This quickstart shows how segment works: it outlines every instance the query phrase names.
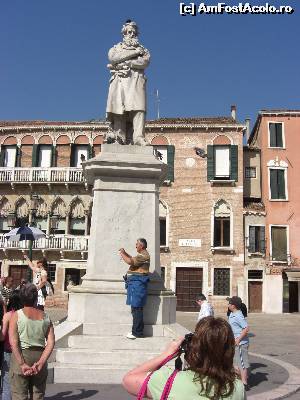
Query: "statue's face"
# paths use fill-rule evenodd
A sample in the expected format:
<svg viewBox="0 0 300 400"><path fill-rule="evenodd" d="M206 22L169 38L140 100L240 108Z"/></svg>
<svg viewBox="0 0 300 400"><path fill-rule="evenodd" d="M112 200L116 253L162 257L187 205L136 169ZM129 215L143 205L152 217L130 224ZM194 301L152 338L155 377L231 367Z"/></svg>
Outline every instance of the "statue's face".
<svg viewBox="0 0 300 400"><path fill-rule="evenodd" d="M126 30L126 32L124 36L129 38L131 39L136 37L137 35L136 36L136 31L134 27L129 26Z"/></svg>

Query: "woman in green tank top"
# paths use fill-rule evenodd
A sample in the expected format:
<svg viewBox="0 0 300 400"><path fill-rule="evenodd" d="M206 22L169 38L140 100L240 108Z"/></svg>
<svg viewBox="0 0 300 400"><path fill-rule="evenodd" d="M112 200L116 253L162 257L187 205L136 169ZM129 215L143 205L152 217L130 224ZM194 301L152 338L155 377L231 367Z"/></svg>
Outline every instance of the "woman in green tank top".
<svg viewBox="0 0 300 400"><path fill-rule="evenodd" d="M38 291L35 285L28 283L21 288L20 293L20 297L24 307L13 314L9 327L9 334L12 351L10 370L12 400L27 400L30 392L32 400L40 400L44 399L48 371L47 368L47 361L52 352L55 342L53 326L48 316L41 310L34 307L37 301Z"/></svg>
<svg viewBox="0 0 300 400"><path fill-rule="evenodd" d="M207 399L212 400L243 400L246 398L243 384L233 367L233 361L235 345L234 337L229 324L223 319L209 316L200 320L196 326L195 332L186 347L185 358L187 365L184 371L179 371L176 375L168 398L174 400L203 400ZM165 366L157 369L166 358L175 353L179 353L181 344L185 338L180 338L172 342L162 354L146 362L127 373L123 379L123 385L128 392L134 395L137 395L147 375L152 374L148 383L147 392L147 398L156 400L160 399L168 379L175 369Z"/></svg>

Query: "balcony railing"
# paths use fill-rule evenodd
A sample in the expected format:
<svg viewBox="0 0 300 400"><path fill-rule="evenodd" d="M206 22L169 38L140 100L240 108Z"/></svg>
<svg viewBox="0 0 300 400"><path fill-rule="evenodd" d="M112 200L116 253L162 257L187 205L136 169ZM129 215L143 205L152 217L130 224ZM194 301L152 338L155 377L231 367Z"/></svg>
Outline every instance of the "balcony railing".
<svg viewBox="0 0 300 400"><path fill-rule="evenodd" d="M46 238L39 239L33 242L33 249L48 250L70 251L74 251L85 252L88 250L88 242L89 236L84 236L80 237L76 236L62 235L64 236L53 236ZM29 248L29 241L9 241L3 236L5 235L0 235L0 248L6 250L4 249L9 249L24 250Z"/></svg>
<svg viewBox="0 0 300 400"><path fill-rule="evenodd" d="M82 168L68 167L70 168L62 168L58 167L52 168L16 168L2 167L0 170L0 183L76 183L85 182L84 178Z"/></svg>

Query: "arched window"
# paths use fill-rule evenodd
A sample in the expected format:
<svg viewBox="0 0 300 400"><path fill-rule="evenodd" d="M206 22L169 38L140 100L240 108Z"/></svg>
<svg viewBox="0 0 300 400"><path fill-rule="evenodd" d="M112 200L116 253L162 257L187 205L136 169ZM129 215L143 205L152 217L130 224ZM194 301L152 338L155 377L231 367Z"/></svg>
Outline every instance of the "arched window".
<svg viewBox="0 0 300 400"><path fill-rule="evenodd" d="M66 230L66 206L64 202L61 198L57 198L54 202L52 206L51 213L58 216L58 220L57 227L55 230L55 234L65 234Z"/></svg>
<svg viewBox="0 0 300 400"><path fill-rule="evenodd" d="M214 207L214 226L213 233L214 231L213 243L213 247L231 247L231 209L229 204L224 200L219 200Z"/></svg>
<svg viewBox="0 0 300 400"><path fill-rule="evenodd" d="M8 199L4 197L4 198L1 199L0 204L0 231L1 233L5 233L9 231L10 229L8 225L7 217L11 209L10 203L9 203Z"/></svg>
<svg viewBox="0 0 300 400"><path fill-rule="evenodd" d="M19 227L24 226L29 223L29 208L27 203L23 197L16 202L16 226Z"/></svg>
<svg viewBox="0 0 300 400"><path fill-rule="evenodd" d="M47 227L48 217L47 212L48 214L47 206L46 202L41 198L38 199L37 208L34 221L35 221L36 226L40 229L45 233L47 233Z"/></svg>
<svg viewBox="0 0 300 400"><path fill-rule="evenodd" d="M83 202L78 198L72 202L70 209L69 230L71 235L85 235L85 214Z"/></svg>

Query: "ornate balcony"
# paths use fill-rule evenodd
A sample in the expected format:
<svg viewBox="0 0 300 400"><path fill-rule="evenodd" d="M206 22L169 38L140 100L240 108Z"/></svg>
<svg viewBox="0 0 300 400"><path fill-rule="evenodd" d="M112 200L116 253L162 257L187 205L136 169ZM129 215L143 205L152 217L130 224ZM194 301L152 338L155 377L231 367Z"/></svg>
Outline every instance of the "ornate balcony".
<svg viewBox="0 0 300 400"><path fill-rule="evenodd" d="M58 167L50 168L42 168L38 167L34 168L16 168L2 167L0 170L0 184L5 184L9 183L13 186L17 184L22 184L26 183L31 184L45 184L49 185L54 184L63 184L67 185L72 184L85 184L85 180L83 174L82 168L77 168L73 167L63 168Z"/></svg>
<svg viewBox="0 0 300 400"><path fill-rule="evenodd" d="M50 251L52 250L59 251L62 253L67 252L80 252L83 258L83 254L88 252L88 244L89 236L80 236L60 235L39 239L33 242L33 250ZM5 239L3 233L0 237L0 249L5 252L8 250L29 250L29 241L9 241Z"/></svg>

